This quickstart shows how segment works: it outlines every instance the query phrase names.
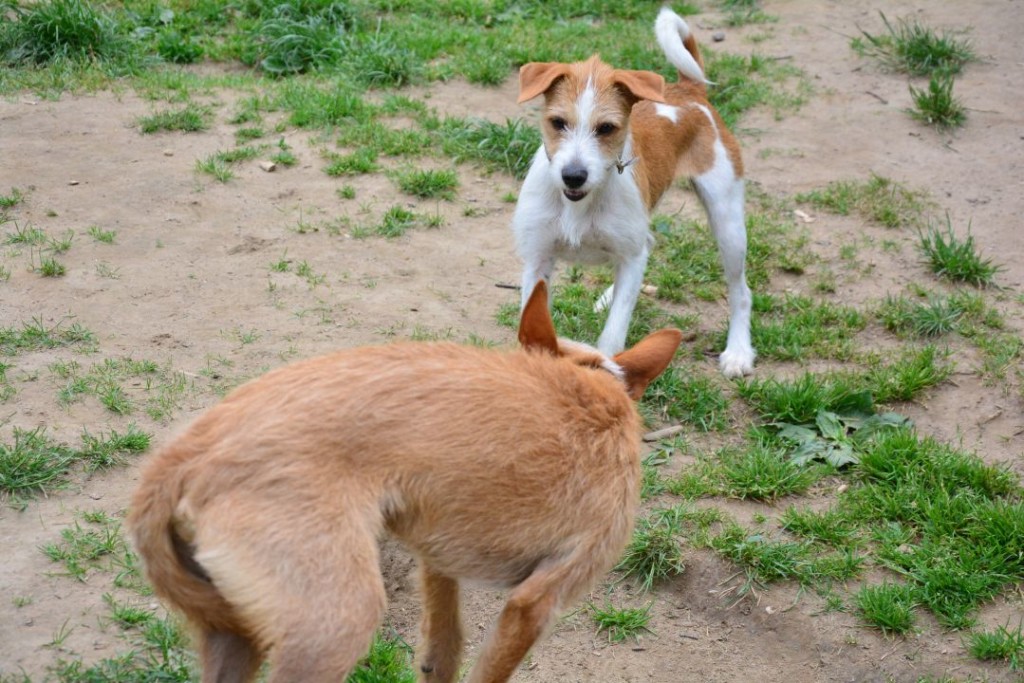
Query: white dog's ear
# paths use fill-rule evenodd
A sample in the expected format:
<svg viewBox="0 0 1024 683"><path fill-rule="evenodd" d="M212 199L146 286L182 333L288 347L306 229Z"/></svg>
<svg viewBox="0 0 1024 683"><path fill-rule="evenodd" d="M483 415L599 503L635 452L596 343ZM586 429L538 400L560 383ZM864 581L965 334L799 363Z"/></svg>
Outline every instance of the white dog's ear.
<svg viewBox="0 0 1024 683"><path fill-rule="evenodd" d="M567 75L569 71L569 65L562 63L534 63L524 64L520 69L520 91L517 103L522 103L532 99L546 92L558 79Z"/></svg>
<svg viewBox="0 0 1024 683"><path fill-rule="evenodd" d="M665 103L664 95L665 79L660 75L649 71L617 70L614 71L614 82L638 100L644 99L660 103Z"/></svg>
<svg viewBox="0 0 1024 683"><path fill-rule="evenodd" d="M670 328L666 328L650 334L631 348L616 355L613 359L623 370L628 394L635 400L639 400L647 386L668 367L683 337L681 330Z"/></svg>
<svg viewBox="0 0 1024 683"><path fill-rule="evenodd" d="M548 306L547 286L544 280L540 280L534 288L526 305L523 310L518 334L518 338L523 347L528 350L545 350L556 356L560 355L556 334Z"/></svg>

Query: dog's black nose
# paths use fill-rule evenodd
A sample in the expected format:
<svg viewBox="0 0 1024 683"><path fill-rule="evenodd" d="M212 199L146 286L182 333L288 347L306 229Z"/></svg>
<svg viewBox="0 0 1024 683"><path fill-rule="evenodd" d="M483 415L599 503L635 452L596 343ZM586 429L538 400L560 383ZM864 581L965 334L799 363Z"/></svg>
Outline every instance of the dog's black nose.
<svg viewBox="0 0 1024 683"><path fill-rule="evenodd" d="M586 169L580 166L569 166L564 169L562 173L562 178L567 188L576 189L580 187L586 182L588 175Z"/></svg>

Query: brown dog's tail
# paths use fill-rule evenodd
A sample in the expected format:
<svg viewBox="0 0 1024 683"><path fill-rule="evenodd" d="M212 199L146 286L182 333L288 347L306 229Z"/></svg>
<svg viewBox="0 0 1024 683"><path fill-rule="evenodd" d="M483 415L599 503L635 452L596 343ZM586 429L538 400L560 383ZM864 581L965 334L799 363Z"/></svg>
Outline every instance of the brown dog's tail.
<svg viewBox="0 0 1024 683"><path fill-rule="evenodd" d="M232 609L217 590L204 568L196 561L187 523L179 518L186 468L182 466L183 452L165 451L160 453L144 472L133 498L126 523L135 549L141 558L145 573L158 596L183 613L194 623L202 628L221 630L233 630Z"/></svg>
<svg viewBox="0 0 1024 683"><path fill-rule="evenodd" d="M676 67L681 78L687 79L700 84L706 84L710 82L705 77L703 61L695 38L684 20L667 7L663 7L659 13L655 25L655 34L658 42L670 63Z"/></svg>

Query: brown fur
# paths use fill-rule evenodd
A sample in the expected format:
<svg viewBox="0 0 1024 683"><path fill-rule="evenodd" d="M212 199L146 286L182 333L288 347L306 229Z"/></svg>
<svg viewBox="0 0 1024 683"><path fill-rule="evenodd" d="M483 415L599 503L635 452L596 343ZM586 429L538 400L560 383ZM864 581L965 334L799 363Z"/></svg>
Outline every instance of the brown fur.
<svg viewBox="0 0 1024 683"><path fill-rule="evenodd" d="M447 344L408 343L348 350L286 366L240 387L151 459L132 501L128 525L157 595L186 616L196 630L205 681L249 681L264 656L272 663L269 681L342 681L365 653L386 609L377 536L386 529L404 542L420 561L424 610L420 681L451 682L458 674L462 643L458 612L458 580L473 579L511 588L508 602L467 680L476 683L506 681L546 627L615 562L631 531L639 484L639 418L631 400L668 365L682 337L676 329L657 332L614 359L623 370L624 380L601 368L602 355L555 339L541 283L524 311L520 334L524 349L506 352Z"/></svg>

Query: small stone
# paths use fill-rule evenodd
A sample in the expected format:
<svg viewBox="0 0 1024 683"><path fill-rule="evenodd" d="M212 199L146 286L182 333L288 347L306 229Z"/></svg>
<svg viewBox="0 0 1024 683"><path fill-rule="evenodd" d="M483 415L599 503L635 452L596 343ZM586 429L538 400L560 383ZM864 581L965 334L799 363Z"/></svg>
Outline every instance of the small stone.
<svg viewBox="0 0 1024 683"><path fill-rule="evenodd" d="M79 181L77 180L72 180L67 183L71 186L74 186L79 185Z"/></svg>
<svg viewBox="0 0 1024 683"><path fill-rule="evenodd" d="M724 41L726 36L724 31L716 31L712 36L712 40L715 42L720 42Z"/></svg>
<svg viewBox="0 0 1024 683"><path fill-rule="evenodd" d="M262 161L258 164L262 170L266 172L272 172L276 170L276 163L272 161Z"/></svg>
<svg viewBox="0 0 1024 683"><path fill-rule="evenodd" d="M174 155L174 149L163 149L162 154L165 156L170 157Z"/></svg>

